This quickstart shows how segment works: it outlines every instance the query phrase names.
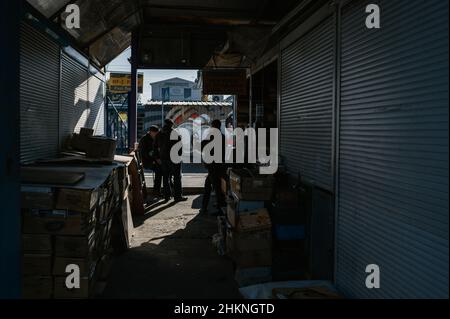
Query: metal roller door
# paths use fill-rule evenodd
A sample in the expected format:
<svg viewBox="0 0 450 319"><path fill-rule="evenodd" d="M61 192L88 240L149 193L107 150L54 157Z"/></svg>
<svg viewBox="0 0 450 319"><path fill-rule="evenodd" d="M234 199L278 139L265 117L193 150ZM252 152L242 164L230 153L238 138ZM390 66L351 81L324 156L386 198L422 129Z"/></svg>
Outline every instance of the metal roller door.
<svg viewBox="0 0 450 319"><path fill-rule="evenodd" d="M105 89L104 85L104 80L100 78L95 75L91 75L88 82L89 100L89 105L90 111L88 120L86 126L93 129L95 135L105 135L105 115L104 102L105 94L104 96Z"/></svg>
<svg viewBox="0 0 450 319"><path fill-rule="evenodd" d="M353 2L342 9L342 27L339 162L339 194L337 222L337 254L336 283L339 289L350 297L395 298L448 297L449 282L448 193L448 67L448 1L377 1L381 9L381 29L367 29L365 25L367 1ZM377 264L380 268L380 289L367 289L365 283L366 276L365 269L368 264Z"/></svg>
<svg viewBox="0 0 450 319"><path fill-rule="evenodd" d="M41 158L47 158L55 156L58 150L58 113L59 97L58 93L59 89L59 47L43 34L36 30L26 23L21 23L20 52L20 146L21 152L20 159L21 163L28 163Z"/></svg>
<svg viewBox="0 0 450 319"><path fill-rule="evenodd" d="M332 191L332 119L333 97L334 46L335 36L333 18L329 17L317 26L291 45L282 51L281 58L281 92L280 115L280 152L290 173L297 175L299 171L304 179L317 186Z"/></svg>
<svg viewBox="0 0 450 319"><path fill-rule="evenodd" d="M66 54L62 52L61 57L61 90L60 133L60 142L62 143L65 138L74 132L79 132L80 128L86 125L89 113L88 96L88 69L76 61Z"/></svg>

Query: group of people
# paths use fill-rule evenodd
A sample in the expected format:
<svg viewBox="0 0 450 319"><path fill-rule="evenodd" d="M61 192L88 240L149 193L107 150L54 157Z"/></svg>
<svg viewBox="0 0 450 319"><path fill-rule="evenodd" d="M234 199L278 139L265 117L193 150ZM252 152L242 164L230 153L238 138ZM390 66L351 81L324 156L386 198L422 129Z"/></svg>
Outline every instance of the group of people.
<svg viewBox="0 0 450 319"><path fill-rule="evenodd" d="M167 118L161 131L157 126L150 127L148 133L142 137L139 143L139 148L141 155L144 168L154 171L154 180L153 195L160 197L164 197L166 203L173 197L175 201L184 201L188 199L182 196L181 163L174 163L171 159L170 154L171 148L179 141L169 139L173 131L174 123ZM222 154L222 160L219 164L215 162L204 164L208 171L204 186L204 194L202 204L201 213L207 213L212 190L214 190L216 195L216 203L217 213L220 213L220 207L225 207L225 197L221 190L221 179L226 173L225 152L223 149ZM211 127L220 130L221 126L221 121L217 119L212 121ZM210 139L202 140L202 151L206 145L214 141L214 137L212 134ZM225 146L225 136L221 134L222 141L220 145ZM163 192L161 192L161 182L163 186Z"/></svg>
<svg viewBox="0 0 450 319"><path fill-rule="evenodd" d="M170 137L172 133L174 124L170 119L165 120L163 128L161 130L156 126L150 127L149 132L140 139L139 148L141 155L144 169L150 169L154 171L154 185L153 192L155 196L164 197L164 199L167 203L173 196L174 201L185 201L188 199L182 196L181 163L175 163L171 160L170 153L172 146L176 144L178 140L171 140ZM161 194L161 181L163 185L163 191Z"/></svg>

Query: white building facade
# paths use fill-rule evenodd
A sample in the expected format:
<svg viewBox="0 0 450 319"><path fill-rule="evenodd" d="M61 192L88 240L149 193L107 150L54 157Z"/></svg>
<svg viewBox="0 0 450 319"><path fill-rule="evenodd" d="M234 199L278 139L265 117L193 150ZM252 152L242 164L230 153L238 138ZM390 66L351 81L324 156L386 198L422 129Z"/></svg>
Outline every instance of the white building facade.
<svg viewBox="0 0 450 319"><path fill-rule="evenodd" d="M152 90L152 100L163 101L200 101L202 96L200 87L199 89L196 84L197 83L176 77L161 81L150 83Z"/></svg>

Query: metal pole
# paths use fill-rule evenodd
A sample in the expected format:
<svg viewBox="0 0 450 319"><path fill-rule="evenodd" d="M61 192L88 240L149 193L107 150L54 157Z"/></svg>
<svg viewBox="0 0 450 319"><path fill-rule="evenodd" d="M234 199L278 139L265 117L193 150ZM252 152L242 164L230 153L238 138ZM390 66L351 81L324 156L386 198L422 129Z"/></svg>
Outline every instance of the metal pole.
<svg viewBox="0 0 450 319"><path fill-rule="evenodd" d="M161 129L164 125L164 102L162 99L161 104Z"/></svg>
<svg viewBox="0 0 450 319"><path fill-rule="evenodd" d="M2 41L2 59L0 59L0 78L1 82L0 91L4 104L11 106L3 108L2 114L6 120L0 126L0 133L2 137L2 143L0 143L0 201L2 205L0 216L0 299L20 298L21 294L21 220L19 196L20 192L20 175L19 170L20 162L20 93L19 89L20 75L20 48L19 44L20 26L20 16L22 9L22 1L0 1L0 11L7 13L0 20L0 37Z"/></svg>
<svg viewBox="0 0 450 319"><path fill-rule="evenodd" d="M129 125L128 127L129 131L129 149L134 150L134 146L137 140L137 62L138 58L137 54L138 44L138 31L134 30L132 33L131 46L131 87L129 103L129 115L128 113Z"/></svg>

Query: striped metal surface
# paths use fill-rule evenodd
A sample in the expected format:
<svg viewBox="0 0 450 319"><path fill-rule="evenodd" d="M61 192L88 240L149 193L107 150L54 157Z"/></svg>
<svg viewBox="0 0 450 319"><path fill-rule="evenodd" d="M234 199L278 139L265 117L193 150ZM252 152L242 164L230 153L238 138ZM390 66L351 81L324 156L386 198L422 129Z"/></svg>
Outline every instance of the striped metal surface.
<svg viewBox="0 0 450 319"><path fill-rule="evenodd" d="M58 93L59 85L59 50L58 46L44 35L25 23L21 23L20 51L20 154L20 159L21 163L28 163L38 159L51 157L56 155L58 150L58 103L59 97Z"/></svg>
<svg viewBox="0 0 450 319"><path fill-rule="evenodd" d="M88 96L88 72L87 68L76 61L63 52L61 54L61 75L60 128L60 142L62 143L65 138L74 132L79 132L80 128L85 126L87 122L89 113Z"/></svg>
<svg viewBox="0 0 450 319"><path fill-rule="evenodd" d="M94 135L105 135L105 106L104 102L105 96L105 85L104 80L94 75L90 75L88 82L89 108L89 116L86 125L88 127L94 129Z"/></svg>
<svg viewBox="0 0 450 319"><path fill-rule="evenodd" d="M280 113L280 153L284 160L288 171L295 175L300 171L302 178L317 186L332 191L332 117L333 95L334 45L334 29L333 18L329 17L294 43L282 51L281 60L281 90Z"/></svg>
<svg viewBox="0 0 450 319"><path fill-rule="evenodd" d="M337 255L336 282L338 289L350 297L369 298L399 298L448 297L449 286L448 189L448 70L448 1L376 1L381 7L381 29L366 29L365 24L365 6L373 1L355 1L342 9L342 36L339 177L339 196L337 222ZM365 267L372 263L377 264L381 271L381 289L367 289Z"/></svg>

